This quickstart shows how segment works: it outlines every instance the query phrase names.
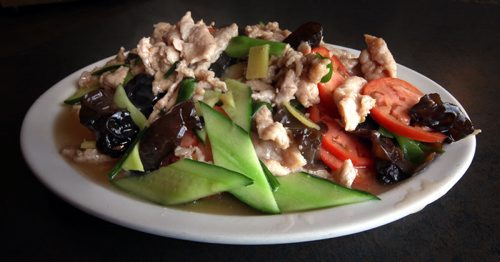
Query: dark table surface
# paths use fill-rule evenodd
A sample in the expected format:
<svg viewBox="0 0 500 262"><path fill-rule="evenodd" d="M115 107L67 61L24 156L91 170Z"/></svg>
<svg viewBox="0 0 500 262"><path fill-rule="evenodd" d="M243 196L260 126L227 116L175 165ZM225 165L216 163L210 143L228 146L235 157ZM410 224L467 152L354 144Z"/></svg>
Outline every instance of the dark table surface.
<svg viewBox="0 0 500 262"><path fill-rule="evenodd" d="M0 57L2 124L0 130L7 150L2 154L4 170L0 187L2 251L0 257L16 260L48 260L52 261L95 260L125 261L132 260L200 260L231 261L288 260L292 261L357 260L500 261L500 211L498 198L500 187L498 175L499 161L498 117L500 110L500 6L498 0L424 1L391 2L381 1L287 1L279 4L272 1L187 1L80 1L63 4L4 9L0 9ZM282 27L292 29L307 20L319 20L325 27L325 41L357 49L363 48L362 34L369 33L384 37L397 61L427 76L443 86L461 102L477 127L484 132L477 137L477 150L472 164L462 179L444 196L416 213L384 226L364 232L337 238L310 242L262 246L246 246L207 244L167 238L136 231L101 220L70 205L49 191L30 170L20 152L19 135L23 117L36 98L64 77L82 67L115 53L119 45L131 49L142 36L149 35L153 24L159 21L176 22L186 10L192 10L194 18L215 22L220 25L236 22L241 25L254 24L260 21L279 21Z"/></svg>

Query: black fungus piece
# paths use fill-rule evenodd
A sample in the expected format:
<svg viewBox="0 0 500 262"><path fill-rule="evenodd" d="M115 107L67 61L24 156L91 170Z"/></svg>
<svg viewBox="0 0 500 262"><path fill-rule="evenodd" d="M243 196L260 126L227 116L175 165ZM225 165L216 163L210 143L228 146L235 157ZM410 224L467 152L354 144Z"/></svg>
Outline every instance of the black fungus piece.
<svg viewBox="0 0 500 262"><path fill-rule="evenodd" d="M157 169L160 165L175 149L180 143L181 139L185 134L189 130L201 129L202 125L202 121L197 114L192 100L187 100L176 105L168 112L152 123L142 138L139 148L139 154L145 170L148 171Z"/></svg>
<svg viewBox="0 0 500 262"><path fill-rule="evenodd" d="M130 101L147 117L152 113L154 103L161 98L164 94L154 95L152 91L152 84L154 77L147 74L138 74L127 83L124 89Z"/></svg>
<svg viewBox="0 0 500 262"><path fill-rule="evenodd" d="M409 178L411 175L408 174L404 172L395 164L389 161L382 160L380 159L376 159L375 166L376 172L376 176L377 180L384 184L393 184Z"/></svg>
<svg viewBox="0 0 500 262"><path fill-rule="evenodd" d="M367 116L364 122L363 122L359 124L358 125L355 130L350 132L352 134L364 140L370 140L374 132L375 132L379 129L379 125L369 116Z"/></svg>
<svg viewBox="0 0 500 262"><path fill-rule="evenodd" d="M280 108L274 116L274 120L283 124L283 126L290 130L294 141L302 155L307 161L306 168L313 168L322 164L322 162L319 158L319 150L321 145L321 141L322 135L321 131L307 127L298 120L293 116L284 108Z"/></svg>
<svg viewBox="0 0 500 262"><path fill-rule="evenodd" d="M423 96L417 104L410 109L411 123L414 124L426 126L443 133L448 136L447 142L457 141L474 132L474 128L471 122L460 109L457 105L448 102L443 103L439 95L440 94L432 93Z"/></svg>
<svg viewBox="0 0 500 262"><path fill-rule="evenodd" d="M228 67L238 62L238 59L230 57L224 52L222 52L218 59L213 63L210 65L209 70L213 71L215 74L215 76L220 78Z"/></svg>
<svg viewBox="0 0 500 262"><path fill-rule="evenodd" d="M377 159L381 160L388 161L394 164L403 171L408 174L414 174L415 166L409 161L404 158L404 154L402 150L396 143L393 139L382 136L377 132L373 133L371 138L372 146L372 152Z"/></svg>
<svg viewBox="0 0 500 262"><path fill-rule="evenodd" d="M112 93L103 89L98 89L87 94L83 97L79 114L80 123L96 133L96 146L99 151L112 157L118 157L123 154L137 134L139 129L133 122L129 112L118 109L114 104Z"/></svg>
<svg viewBox="0 0 500 262"><path fill-rule="evenodd" d="M98 126L98 130L96 134L96 146L99 151L112 157L118 157L122 155L132 142L139 132L139 128L134 124L129 112L127 111L118 111L107 117L103 117L97 122Z"/></svg>
<svg viewBox="0 0 500 262"><path fill-rule="evenodd" d="M319 46L320 43L323 37L323 29L321 24L317 22L306 22L298 27L298 28L291 33L288 37L282 41L289 44L292 48L297 49L301 42L307 42L312 48Z"/></svg>
<svg viewBox="0 0 500 262"><path fill-rule="evenodd" d="M108 117L114 113L118 110L114 104L113 98L113 94L109 91L102 89L97 89L86 94L82 99L81 104L81 108L79 112L80 123L90 129L94 131L99 131L97 125L98 121L102 118Z"/></svg>

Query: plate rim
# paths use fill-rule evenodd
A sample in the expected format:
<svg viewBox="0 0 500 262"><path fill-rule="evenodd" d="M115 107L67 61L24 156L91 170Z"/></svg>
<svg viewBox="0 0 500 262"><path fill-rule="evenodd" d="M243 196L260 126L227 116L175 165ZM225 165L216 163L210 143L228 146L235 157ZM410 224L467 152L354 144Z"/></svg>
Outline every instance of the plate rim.
<svg viewBox="0 0 500 262"><path fill-rule="evenodd" d="M49 114L60 112L62 101L73 92L77 80L81 73L107 61L108 57L84 67L67 76L45 91L31 106L24 117L21 129L20 141L22 154L33 174L49 189L64 200L87 213L112 223L143 232L172 238L202 242L225 244L277 244L303 242L338 237L372 229L395 221L419 211L445 194L458 182L470 166L476 150L476 140L473 135L446 147L447 151L451 148L460 155L458 164L446 166L441 162L450 158L445 152L420 174L398 184L395 188L379 195L381 201L373 201L352 205L289 214L248 216L207 214L168 208L137 199L115 189L100 185L81 174L70 165L59 153L53 140L56 116ZM443 95L443 100L455 103L466 113L462 106L446 89L427 77L405 66L398 64L398 72L402 71L406 74L410 74L411 78L431 84L432 88L421 88L424 92L428 89ZM335 45L328 46L346 50L355 54L360 51ZM443 174L443 165L454 170L447 176ZM56 152L59 157L47 158L45 152L48 148L49 154ZM428 175L431 171L436 173L441 179L434 180ZM44 126L43 120L50 120L51 124ZM57 167L55 174L48 167ZM337 220L332 222L327 219L332 217ZM144 212L142 216L138 216L139 211ZM204 221L204 225L200 225L199 220ZM42 109L49 109L48 114ZM34 149L33 145L42 146ZM131 216L132 207L135 214ZM411 83L409 79L401 78ZM381 212L393 209L391 212Z"/></svg>

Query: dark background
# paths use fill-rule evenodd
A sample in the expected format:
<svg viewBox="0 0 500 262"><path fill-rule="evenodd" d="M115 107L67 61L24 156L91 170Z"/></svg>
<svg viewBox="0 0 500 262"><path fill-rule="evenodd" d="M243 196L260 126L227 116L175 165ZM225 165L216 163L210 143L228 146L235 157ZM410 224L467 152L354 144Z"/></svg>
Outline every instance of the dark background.
<svg viewBox="0 0 500 262"><path fill-rule="evenodd" d="M2 210L0 216L2 245L0 259L67 261L81 260L140 261L202 260L229 261L261 261L282 260L297 261L364 260L487 261L500 260L500 212L498 197L499 144L498 133L500 66L500 1L288 1L284 2L262 1L76 1L71 3L0 9L0 91L2 123L0 127L3 147L0 198ZM19 147L19 134L24 115L36 98L64 77L82 67L113 54L122 46L128 49L134 47L141 37L151 34L153 24L159 21L175 22L189 9L196 20L214 21L219 25L237 22L240 26L265 21L279 21L282 28L292 29L307 20L316 20L324 24L325 42L360 49L364 46L362 35L368 33L384 37L397 61L425 75L446 88L462 103L476 126L484 131L477 138L477 150L472 164L462 179L444 196L419 212L387 225L364 232L334 239L283 245L255 246L237 246L197 243L150 235L109 223L82 212L57 197L40 183L23 160Z"/></svg>

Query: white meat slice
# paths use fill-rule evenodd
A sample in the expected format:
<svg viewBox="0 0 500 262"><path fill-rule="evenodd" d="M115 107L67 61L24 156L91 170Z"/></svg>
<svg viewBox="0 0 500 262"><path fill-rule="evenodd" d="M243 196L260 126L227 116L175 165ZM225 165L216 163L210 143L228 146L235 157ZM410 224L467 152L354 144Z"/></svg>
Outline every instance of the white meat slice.
<svg viewBox="0 0 500 262"><path fill-rule="evenodd" d="M78 81L78 86L81 87L95 87L99 86L100 82L102 85L102 83L100 78L102 77L92 75L92 72L84 71L81 75ZM125 49L124 47L120 47L120 48L117 53L117 54L114 58L107 61L103 67L106 66L117 64L122 64L126 61ZM94 71L99 69L99 67L94 69Z"/></svg>
<svg viewBox="0 0 500 262"><path fill-rule="evenodd" d="M358 57L350 52L344 49L338 48L331 48L329 49L331 54L336 56L344 66L350 75L360 75L358 67L357 69L356 67L359 63Z"/></svg>
<svg viewBox="0 0 500 262"><path fill-rule="evenodd" d="M154 25L154 28L152 36L152 41L153 43L165 41L171 33L172 31L176 31L175 25L171 25L170 23L161 22Z"/></svg>
<svg viewBox="0 0 500 262"><path fill-rule="evenodd" d="M277 41L282 42L291 32L288 30L284 30L280 29L278 22L269 22L266 24L249 25L245 27L245 31L246 35L252 38L258 38L268 40Z"/></svg>
<svg viewBox="0 0 500 262"><path fill-rule="evenodd" d="M361 70L364 76L368 81L384 77L397 77L397 66L395 61L385 41L381 38L365 34L365 41L367 45L367 49L363 49L359 57L359 61L361 66Z"/></svg>
<svg viewBox="0 0 500 262"><path fill-rule="evenodd" d="M175 83L176 78L172 77L170 77L166 79L164 78L164 74L161 72L157 72L155 75L152 85L152 90L153 94L157 95L166 91Z"/></svg>
<svg viewBox="0 0 500 262"><path fill-rule="evenodd" d="M157 120L160 115L161 111L167 111L174 105L177 98L177 96L178 92L177 92L179 84L183 79L182 75L177 74L175 77L175 81L167 87L165 95L162 98L157 101L153 107L153 111L148 118L148 121L151 123Z"/></svg>
<svg viewBox="0 0 500 262"><path fill-rule="evenodd" d="M349 188L351 188L352 185L354 181L358 174L358 172L356 168L355 169L352 162L349 158L343 162L343 163L341 167L337 172L339 179L339 183Z"/></svg>
<svg viewBox="0 0 500 262"><path fill-rule="evenodd" d="M127 75L129 71L129 67L120 66L118 69L113 72L107 72L101 75L99 79L99 81L102 87L109 89L115 89L121 84L122 84Z"/></svg>
<svg viewBox="0 0 500 262"><path fill-rule="evenodd" d="M363 86L367 83L365 79L355 76L346 79L343 85L339 86L334 92L333 97L342 117L344 127L346 131L352 131L356 128L358 124L364 121L369 111L375 104L375 99L369 96L359 94Z"/></svg>
<svg viewBox="0 0 500 262"><path fill-rule="evenodd" d="M311 106L320 102L319 96L319 92L317 86L315 83L302 80L299 80L297 87L297 91L295 95L300 103L306 108Z"/></svg>
<svg viewBox="0 0 500 262"><path fill-rule="evenodd" d="M152 45L149 37L143 37L139 42L137 46L137 51L139 56L141 57L142 63L145 67L147 73L151 75L155 75L155 71L152 66L154 54L153 45Z"/></svg>
<svg viewBox="0 0 500 262"><path fill-rule="evenodd" d="M172 65L174 61L178 55L175 54L176 51L171 48L167 47L165 43L161 42L158 42L154 44L151 43L151 39L149 37L145 37L140 40L137 46L137 50L138 54L141 58L144 66L147 73L154 76L157 72L161 72L165 73Z"/></svg>
<svg viewBox="0 0 500 262"><path fill-rule="evenodd" d="M265 140L269 140L275 142L277 147L284 149L288 148L290 145L290 140L286 130L282 124L278 122L273 121L271 112L268 108L264 106L259 109L255 115L255 119L257 131L260 139Z"/></svg>
<svg viewBox="0 0 500 262"><path fill-rule="evenodd" d="M195 77L195 73L193 68L184 60L181 60L177 65L176 71L178 75L182 75L184 77L190 77L194 78Z"/></svg>
<svg viewBox="0 0 500 262"><path fill-rule="evenodd" d="M302 52L300 53L306 54L310 53L312 49L310 45L308 43L303 41L304 42L301 42L297 48L297 51Z"/></svg>
<svg viewBox="0 0 500 262"><path fill-rule="evenodd" d="M218 29L213 29L213 24L208 26L201 20L195 23L191 16L191 12L187 12L177 24L173 25L166 23L160 23L156 24L151 38L142 38L137 46L137 53L141 57L145 72L154 76L153 89L153 94L165 93L164 97L155 103L153 112L149 117L150 122L155 121L161 111L168 111L175 102L179 82L186 77L191 77L196 78L199 82L199 88L197 88L197 98L200 98L205 91L201 89L216 89L223 92L227 91L227 87L225 83L215 76L213 72L208 70L211 63L216 61L220 55L226 48L230 39L238 34L238 28L236 24L232 24L226 27ZM174 75L164 80L164 75L176 61L179 61Z"/></svg>
<svg viewBox="0 0 500 262"><path fill-rule="evenodd" d="M203 85L206 84L207 86L211 86L206 82L198 82L194 91L193 97L191 98L195 101L198 101L203 100L205 92L205 89L207 89L207 87Z"/></svg>
<svg viewBox="0 0 500 262"><path fill-rule="evenodd" d="M96 149L81 149L77 147L66 147L61 150L61 154L66 157L70 158L73 161L77 163L84 163L97 164L109 162L114 160L114 159L107 155L101 153Z"/></svg>
<svg viewBox="0 0 500 262"><path fill-rule="evenodd" d="M316 56L309 56L309 55L305 57L307 58L306 63L308 67L307 68L307 77L310 83L316 84L319 83L324 76L329 72L329 68L327 66L331 63L331 59L325 59L319 58Z"/></svg>
<svg viewBox="0 0 500 262"><path fill-rule="evenodd" d="M284 176L289 174L293 172L297 172L303 170L303 166L307 163L303 156L300 153L296 146L291 146L286 149L278 151L280 155L276 158L261 158L262 161L273 175L278 176Z"/></svg>
<svg viewBox="0 0 500 262"><path fill-rule="evenodd" d="M275 143L273 141L265 140L260 139L256 133L252 132L251 135L252 142L255 148L256 153L259 159L263 160L264 159L274 159L281 160L281 152L282 150L276 147Z"/></svg>
<svg viewBox="0 0 500 262"><path fill-rule="evenodd" d="M120 63L124 63L126 59L125 50L125 48L124 47L120 47L120 48L115 58L116 62Z"/></svg>
<svg viewBox="0 0 500 262"><path fill-rule="evenodd" d="M293 69L295 74L295 75L299 76L302 75L302 71L304 67L304 55L300 52L295 51L295 50L288 45L287 45L284 52L282 56L277 59L276 62L277 66L280 67L288 69Z"/></svg>
<svg viewBox="0 0 500 262"><path fill-rule="evenodd" d="M210 89L214 89L219 90L222 92L226 92L227 91L227 87L224 81L221 81L219 78L215 77L215 73L213 71L205 69L199 69L195 70L194 74L197 80L201 82L205 82L209 84L210 85Z"/></svg>
<svg viewBox="0 0 500 262"><path fill-rule="evenodd" d="M275 90L273 86L267 83L260 80L250 80L245 83L250 86L252 90L252 94L251 96L253 100L265 102L270 103L273 101L276 95Z"/></svg>
<svg viewBox="0 0 500 262"><path fill-rule="evenodd" d="M306 161L300 153L296 145L291 145L286 149L282 149L278 148L274 142L266 140L259 139L256 134L252 134L252 142L255 148L258 157L267 167L273 175L278 176L282 176L287 175L292 172L302 171Z"/></svg>
<svg viewBox="0 0 500 262"><path fill-rule="evenodd" d="M214 53L209 61L212 63L216 61L219 57L222 52L226 49L228 45L230 40L234 37L238 35L238 26L234 23L226 27L218 29L215 31L214 35L216 46Z"/></svg>
<svg viewBox="0 0 500 262"><path fill-rule="evenodd" d="M300 170L301 168L307 164L307 162L300 152L297 146L291 146L284 150L283 149L282 160L283 165L290 169L292 172Z"/></svg>
<svg viewBox="0 0 500 262"><path fill-rule="evenodd" d="M82 88L83 87L97 87L99 84L99 77L92 75L92 72L87 71L83 71L78 81L78 87Z"/></svg>
<svg viewBox="0 0 500 262"><path fill-rule="evenodd" d="M105 64L105 66L116 64L123 64L125 61L126 57L125 53L125 49L124 47L120 47L120 48L118 51L116 56L112 59L108 60Z"/></svg>
<svg viewBox="0 0 500 262"><path fill-rule="evenodd" d="M191 29L190 33L185 40L182 47L182 56L189 64L194 63L201 61L209 61L215 52L217 47L214 37L210 33L207 26L203 22L199 22ZM184 36L181 30L181 34Z"/></svg>
<svg viewBox="0 0 500 262"><path fill-rule="evenodd" d="M187 11L186 13L177 24L177 27L183 40L186 40L191 33L191 31L195 25L190 11Z"/></svg>
<svg viewBox="0 0 500 262"><path fill-rule="evenodd" d="M191 159L199 161L206 162L206 160L205 156L200 148L191 146L187 147L177 146L174 151L174 155L180 158L184 158Z"/></svg>
<svg viewBox="0 0 500 262"><path fill-rule="evenodd" d="M318 58L315 54L309 54L304 56L301 52L294 51L288 44L283 56L271 62L270 70L272 68L276 71L268 74L277 82L276 87L278 90L275 98L274 103L278 105L291 100L296 97L304 107L309 107L319 102L319 93L316 86L323 76L329 72L327 66L330 60ZM275 81L264 80L270 83Z"/></svg>
<svg viewBox="0 0 500 262"><path fill-rule="evenodd" d="M266 166L271 173L275 176L284 176L288 175L291 171L290 169L282 165L279 161L272 159L265 159L261 161L266 165Z"/></svg>
<svg viewBox="0 0 500 262"><path fill-rule="evenodd" d="M296 76L295 71L290 69L283 75L285 76L281 78L276 86L280 89L279 90L275 98L275 103L280 104L287 102L293 99L296 92L297 92L298 88L297 83L298 85L298 81Z"/></svg>

